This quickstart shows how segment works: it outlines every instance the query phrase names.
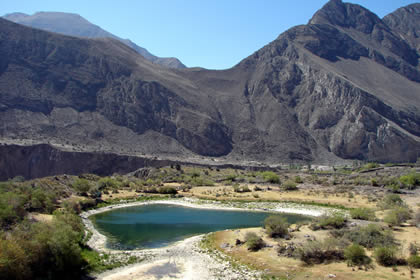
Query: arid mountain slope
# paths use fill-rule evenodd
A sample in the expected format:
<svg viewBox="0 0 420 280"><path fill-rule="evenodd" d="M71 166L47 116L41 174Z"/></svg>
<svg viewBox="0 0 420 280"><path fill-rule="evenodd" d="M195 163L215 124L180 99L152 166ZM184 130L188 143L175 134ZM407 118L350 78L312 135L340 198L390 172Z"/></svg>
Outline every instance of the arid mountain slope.
<svg viewBox="0 0 420 280"><path fill-rule="evenodd" d="M172 57L164 58L158 57L152 54L145 49L139 46L127 39L122 39L104 30L98 26L91 23L79 15L75 14L58 12L38 12L32 15L29 15L21 13L14 13L5 15L4 18L11 21L31 27L62 34L72 36L91 38L110 38L117 39L135 50L148 60L160 65L170 68L185 68L185 65L180 62L177 58Z"/></svg>
<svg viewBox="0 0 420 280"><path fill-rule="evenodd" d="M418 52L420 51L420 24L419 26L420 18L420 3L416 3L403 7L388 15L383 19L387 26L388 26L410 45L414 49Z"/></svg>
<svg viewBox="0 0 420 280"><path fill-rule="evenodd" d="M400 36L398 31L369 11L360 6L332 0L316 13L307 25L297 26L283 33L274 41L245 59L233 68L221 71L198 69L168 69L152 63L118 41L110 39L85 39L62 36L0 20L0 121L0 135L4 142L22 141L53 144L62 148L136 155L144 154L185 158L208 156L239 162L244 160L270 163L293 162L335 163L348 159L376 161L415 161L420 153L420 79L419 54L410 41Z"/></svg>

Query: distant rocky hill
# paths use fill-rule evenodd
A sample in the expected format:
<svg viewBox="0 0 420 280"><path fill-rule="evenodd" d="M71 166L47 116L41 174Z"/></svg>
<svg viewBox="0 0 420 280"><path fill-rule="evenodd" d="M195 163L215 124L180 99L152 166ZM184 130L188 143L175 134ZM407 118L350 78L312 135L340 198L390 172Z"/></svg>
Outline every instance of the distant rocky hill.
<svg viewBox="0 0 420 280"><path fill-rule="evenodd" d="M150 61L163 66L171 68L185 68L184 64L176 58L172 57L164 58L158 57L152 54L145 49L139 46L127 39L122 39L104 30L98 26L91 23L79 15L70 13L54 12L38 12L32 15L29 15L21 13L14 13L8 14L2 17L8 20L31 27L53 32L60 33L66 35L90 38L113 38L118 40L129 46Z"/></svg>
<svg viewBox="0 0 420 280"><path fill-rule="evenodd" d="M415 161L420 154L420 85L419 46L415 36L404 31L416 29L418 5L412 5L398 10L382 20L362 6L331 0L305 25L293 27L231 69L217 71L202 69L166 69L153 64L125 45L114 39L85 39L64 36L18 25L6 20L0 20L0 120L0 139L6 143L49 143L61 149L136 155L146 155L188 159L210 158L215 161L254 161L266 163L304 162L335 164L348 160L378 161L387 162ZM25 152L26 158L37 157L30 152ZM26 161L29 166L36 163L35 159Z"/></svg>

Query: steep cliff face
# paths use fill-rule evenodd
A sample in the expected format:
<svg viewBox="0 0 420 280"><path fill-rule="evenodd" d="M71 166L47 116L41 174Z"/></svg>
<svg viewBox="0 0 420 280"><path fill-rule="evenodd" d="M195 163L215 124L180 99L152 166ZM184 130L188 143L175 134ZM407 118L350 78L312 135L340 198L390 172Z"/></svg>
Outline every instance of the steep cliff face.
<svg viewBox="0 0 420 280"><path fill-rule="evenodd" d="M167 69L151 63L123 44L111 39L87 40L67 37L27 28L0 19L0 119L4 121L0 127L0 134L3 139L24 139L81 146L86 150L133 154L167 155L184 158L205 156L222 157L227 160L253 160L272 163L297 161L304 162L334 163L349 159L377 161L415 161L420 151L420 74L418 62L419 56L414 43L401 35L405 27L396 20L381 19L362 7L335 0L329 2L305 25L294 27L280 35L276 40L256 52L231 69L216 71L201 69ZM416 22L416 15L409 15L409 22ZM403 12L416 13L417 9L408 9ZM398 10L393 17L402 18Z"/></svg>
<svg viewBox="0 0 420 280"><path fill-rule="evenodd" d="M92 173L104 176L116 173L125 174L143 167L162 167L173 163L169 161L156 160L138 157L124 156L115 154L72 152L61 151L50 146L44 144L42 145L36 145L28 147L15 145L0 146L0 152L2 156L0 158L0 180L6 180L19 175L27 179L44 177L59 174L64 174L77 175L83 173Z"/></svg>

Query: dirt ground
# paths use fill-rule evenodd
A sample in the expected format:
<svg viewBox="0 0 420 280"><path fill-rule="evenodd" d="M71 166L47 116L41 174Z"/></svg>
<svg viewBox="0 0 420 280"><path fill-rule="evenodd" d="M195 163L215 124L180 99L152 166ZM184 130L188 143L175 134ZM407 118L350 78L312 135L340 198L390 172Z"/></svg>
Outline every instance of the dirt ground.
<svg viewBox="0 0 420 280"><path fill-rule="evenodd" d="M341 279L345 280L362 279L411 279L410 272L407 266L400 266L395 268L384 267L374 263L374 269L364 270L353 269L343 262L315 265L309 266L297 259L279 256L276 251L276 245L283 240L275 240L267 236L262 228L255 228L253 229L247 229L224 231L215 233L215 244L219 250L232 257L241 263L244 263L256 269L262 270L269 275L294 279L298 280L303 279ZM245 245L235 246L236 239L243 240L246 233L251 231L261 236L268 246L257 252L249 252ZM399 228L399 232L396 238L404 245L406 255L408 252L408 244L417 240L420 233L419 229L412 227L407 228ZM311 238L315 238L320 241L328 236L327 231L311 231L308 227L304 226L300 232L294 232L292 242L297 243L302 242L306 239ZM420 271L416 270L415 279L420 279Z"/></svg>
<svg viewBox="0 0 420 280"><path fill-rule="evenodd" d="M299 190L293 191L285 191L274 185L257 186L263 190L259 191L254 191L257 185L247 184L247 185L251 192L240 193L234 192L233 186L225 185L219 185L211 187L193 187L189 192L183 195L189 195L201 198L225 200L252 200L256 201L261 200L286 201L305 202L335 205L341 205L349 208L364 207L372 208L376 206L376 202L372 201L370 203L368 196L361 194L337 193L335 194L331 192L330 188L308 184L304 184L298 185Z"/></svg>

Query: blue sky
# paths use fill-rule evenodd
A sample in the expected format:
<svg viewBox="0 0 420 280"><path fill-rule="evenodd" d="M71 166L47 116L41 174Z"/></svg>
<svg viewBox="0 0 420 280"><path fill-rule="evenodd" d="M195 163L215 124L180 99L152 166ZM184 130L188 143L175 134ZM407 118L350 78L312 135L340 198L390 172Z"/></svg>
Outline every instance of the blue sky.
<svg viewBox="0 0 420 280"><path fill-rule="evenodd" d="M15 12L20 12L32 14L38 11L55 11L77 13L91 22L120 37L129 39L158 56L164 57L173 56L178 58L189 67L199 66L211 69L223 69L231 67L260 48L272 41L281 33L291 27L301 24L306 24L313 14L325 4L328 0L140 0L136 1L124 0L74 0L70 1L48 0L15 0L3 2L0 6L0 15ZM349 2L360 4L381 17L401 7L419 1L405 0L354 0Z"/></svg>

